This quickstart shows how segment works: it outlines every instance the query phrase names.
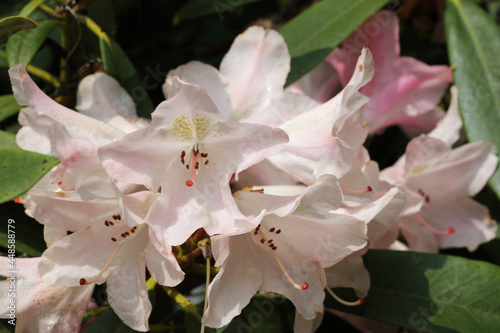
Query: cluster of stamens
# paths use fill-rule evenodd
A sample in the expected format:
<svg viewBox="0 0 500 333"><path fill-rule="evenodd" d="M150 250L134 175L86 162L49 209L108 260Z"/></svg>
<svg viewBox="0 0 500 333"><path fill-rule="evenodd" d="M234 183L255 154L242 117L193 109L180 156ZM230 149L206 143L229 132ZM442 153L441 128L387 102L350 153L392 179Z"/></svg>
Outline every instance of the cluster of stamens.
<svg viewBox="0 0 500 333"><path fill-rule="evenodd" d="M102 276L109 266L114 258L118 253L121 248L126 242L121 242L116 248L110 258L101 270L98 275L93 278L88 280L82 277L79 281L80 285L86 285L96 283L99 279ZM104 222L105 227L113 227L116 221L120 221L122 218L120 214L112 215L112 219L106 220ZM136 233L138 226L135 226L120 234L121 237L125 240L132 234ZM116 242L119 240L115 237L111 237L111 241Z"/></svg>
<svg viewBox="0 0 500 333"><path fill-rule="evenodd" d="M198 150L193 150L193 159L191 164L187 163L186 162L185 158L186 156L186 152L184 151L181 152L180 159L181 163L185 166L187 170L192 170L192 177L191 179L186 181L185 184L186 186L191 187L194 185L195 177L196 179L197 170L199 170L200 166L200 164L198 160L198 152L203 161L204 160L203 164L208 167L209 161L207 158L208 157L208 153L201 153L200 154Z"/></svg>
<svg viewBox="0 0 500 333"><path fill-rule="evenodd" d="M423 190L419 188L417 192L423 197L426 203L429 203L430 201L430 196L426 194Z"/></svg>
<svg viewBox="0 0 500 333"><path fill-rule="evenodd" d="M267 239L267 238L261 229L261 225L259 224L254 231L254 235L258 235L261 237L260 242L262 244L266 244L272 250L272 254L277 263L287 279L293 287L299 290L306 290L309 286L307 282L303 282L299 285L293 280L287 271L279 258L276 253L277 246L275 246L272 239ZM268 230L268 231L277 235L281 234L281 229L277 229L273 227Z"/></svg>
<svg viewBox="0 0 500 333"><path fill-rule="evenodd" d="M260 223L256 228L254 232L254 235L262 234L261 235L262 238L260 240L261 244L268 244L268 247L272 249L274 252L277 248L277 246L275 246L272 239L267 240L265 236L260 229L261 227ZM277 229L277 231L273 226L270 230L269 228L269 232L279 234L281 233L281 229Z"/></svg>

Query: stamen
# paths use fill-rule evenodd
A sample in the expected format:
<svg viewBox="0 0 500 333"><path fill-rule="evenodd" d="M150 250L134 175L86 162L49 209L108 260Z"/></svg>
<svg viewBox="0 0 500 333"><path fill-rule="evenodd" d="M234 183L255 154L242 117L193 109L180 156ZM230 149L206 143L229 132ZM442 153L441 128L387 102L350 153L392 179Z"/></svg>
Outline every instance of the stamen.
<svg viewBox="0 0 500 333"><path fill-rule="evenodd" d="M308 284L306 282L302 282L301 285L298 284L292 279L287 271L279 258L275 253L274 244L273 245L273 251L271 252L274 258L287 279L293 287L299 290L305 290L308 288ZM264 243L268 240L267 239L263 232L259 229L258 232L262 238L260 243Z"/></svg>
<svg viewBox="0 0 500 333"><path fill-rule="evenodd" d="M413 215L427 228L431 231L438 235L445 236L449 235L455 232L455 230L453 227L449 227L446 231L439 230L433 227L426 221L417 213Z"/></svg>
<svg viewBox="0 0 500 333"><path fill-rule="evenodd" d="M368 193L372 191L372 188L369 186L361 190L357 190L346 187L342 185L341 184L340 188L344 191L350 192L356 194L361 194Z"/></svg>
<svg viewBox="0 0 500 333"><path fill-rule="evenodd" d="M362 298L358 299L357 301L351 302L346 301L337 296L328 286L326 286L326 290L329 292L332 297L340 303L347 306L355 306L360 305L365 303L365 300Z"/></svg>
<svg viewBox="0 0 500 333"><path fill-rule="evenodd" d="M80 281L80 285L86 285L94 283L96 283L99 279L104 273L111 263L114 258L118 253L120 249L123 245L126 242L122 242L122 243L118 245L111 257L102 269L97 276L89 280L84 279L86 278L81 278Z"/></svg>

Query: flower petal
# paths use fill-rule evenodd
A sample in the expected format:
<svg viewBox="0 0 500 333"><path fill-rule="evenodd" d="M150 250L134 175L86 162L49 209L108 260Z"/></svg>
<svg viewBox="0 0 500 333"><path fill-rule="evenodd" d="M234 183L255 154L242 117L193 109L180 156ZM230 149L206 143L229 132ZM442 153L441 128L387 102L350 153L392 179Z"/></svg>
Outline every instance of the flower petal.
<svg viewBox="0 0 500 333"><path fill-rule="evenodd" d="M229 93L233 110L232 119L245 121L249 115L265 107L274 94L282 92L290 67L290 58L286 44L280 34L273 30L266 30L262 27L254 26L249 28L235 39L230 49L222 61L220 67L220 71L228 83L227 89Z"/></svg>

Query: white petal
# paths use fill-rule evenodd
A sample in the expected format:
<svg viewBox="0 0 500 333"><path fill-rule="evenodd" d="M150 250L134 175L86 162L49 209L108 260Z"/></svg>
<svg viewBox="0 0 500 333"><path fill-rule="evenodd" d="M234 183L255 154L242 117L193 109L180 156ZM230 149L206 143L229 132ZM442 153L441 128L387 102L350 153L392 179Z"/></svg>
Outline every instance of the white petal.
<svg viewBox="0 0 500 333"><path fill-rule="evenodd" d="M370 288L370 277L369 273L365 267L363 262L362 255L366 254L366 249L364 249L353 253L338 263L331 267L326 269L325 272L328 286L332 288L342 287L347 288L353 288L359 298L363 298L367 296Z"/></svg>
<svg viewBox="0 0 500 333"><path fill-rule="evenodd" d="M196 61L192 61L169 72L163 87L164 94L167 99L173 97L172 87L173 83L172 80L174 76L178 76L182 80L191 84L201 86L206 91L217 107L219 111L223 114L225 118L230 118L232 112L229 95L223 78L215 68L209 65Z"/></svg>
<svg viewBox="0 0 500 333"><path fill-rule="evenodd" d="M266 30L261 27L253 26L237 37L221 63L220 71L228 83L228 89L233 109L232 119L244 120L256 110L265 107L274 94L282 92L290 67L290 58L286 44L280 34L273 30Z"/></svg>
<svg viewBox="0 0 500 333"><path fill-rule="evenodd" d="M138 128L134 122L138 119L136 113L136 108L133 100L114 78L102 72L98 72L87 76L81 81L78 87L76 109L81 113L88 116L102 121L122 130L126 133L132 132Z"/></svg>

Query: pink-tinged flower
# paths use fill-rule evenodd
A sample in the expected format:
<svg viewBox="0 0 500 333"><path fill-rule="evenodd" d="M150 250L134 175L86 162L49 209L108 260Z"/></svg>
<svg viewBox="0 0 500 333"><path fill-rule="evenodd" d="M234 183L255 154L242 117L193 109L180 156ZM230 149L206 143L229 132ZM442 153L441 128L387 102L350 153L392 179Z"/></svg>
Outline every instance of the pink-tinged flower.
<svg viewBox="0 0 500 333"><path fill-rule="evenodd" d="M269 30L253 25L235 39L230 49L221 62L219 71L212 66L198 62L191 62L170 72L163 87L164 93L167 98L171 97L172 78L178 76L184 81L192 84L199 85L205 89L220 111L227 119L276 127L282 124L293 116L318 105L313 100L305 96L284 91L284 86L290 67L290 57L287 46L282 36L274 30Z"/></svg>
<svg viewBox="0 0 500 333"><path fill-rule="evenodd" d="M474 247L495 237L497 225L491 218L487 208L470 198L475 195L482 189L495 170L498 160L495 147L491 143L485 142L474 142L452 149L443 141L424 135L409 141L403 165L397 165L382 171L383 178L392 184L402 186L406 193L407 203L397 222L400 229L408 242L410 249L421 251L437 252L439 248L460 247Z"/></svg>
<svg viewBox="0 0 500 333"><path fill-rule="evenodd" d="M16 137L17 144L24 149L54 156L60 159L61 163L50 173L51 182L58 185L62 190L71 190L79 188L85 181L86 177L108 178L97 156L97 148L102 145L111 142L144 125L135 115L135 108L129 97L114 79L102 73L92 75L85 78L79 86L78 103L81 114L69 109L57 103L41 91L31 79L22 65L18 65L9 70L14 93L19 104L27 107L23 108L19 115L19 121L22 126ZM103 112L96 111L98 107L103 107Z"/></svg>
<svg viewBox="0 0 500 333"><path fill-rule="evenodd" d="M352 160L352 150L344 140L344 136L363 142L365 137L364 130L354 130L346 119L369 100L357 91L370 80L373 74L372 58L368 51L363 51L348 86L334 98L322 105L303 95L282 91L290 68L290 58L286 44L283 39L276 31L264 29L260 27L252 27L237 37L221 63L220 71L208 65L197 62L191 62L170 72L163 88L166 98L172 97L172 78L178 76L187 82L204 87L225 118L247 122L282 128L290 137L290 141L280 153L268 159L273 165L298 181L312 185L321 174L332 174L339 177L349 170ZM258 174L268 174L269 166L266 162L263 166L257 165L250 170L250 179L264 179ZM245 63L243 70L240 63ZM272 184L280 184L274 180Z"/></svg>
<svg viewBox="0 0 500 333"><path fill-rule="evenodd" d="M17 332L36 333L64 332L73 333L79 332L82 320L91 298L94 285L71 287L65 285L54 287L45 284L37 271L37 266L41 258L21 258L15 259L15 267L12 268L8 257L0 257L0 275L8 278L0 282L0 318L6 318L11 321L14 316L10 315L15 313L15 327ZM9 306L15 306L15 311L10 311ZM11 300L15 300L14 305Z"/></svg>
<svg viewBox="0 0 500 333"><path fill-rule="evenodd" d="M149 190L156 192L161 188L161 195L152 205L146 220L164 247L181 244L197 229L203 227L209 235L235 232L245 229L254 229L255 223L248 222L239 211L232 197L229 182L232 176L275 153L289 140L286 133L281 130L255 124L239 123L224 118L203 88L184 82L177 78L173 78L172 89L177 91L168 100L160 104L153 113L151 126L134 132L115 142L100 148L100 155L104 167L111 176L120 182L146 185Z"/></svg>
<svg viewBox="0 0 500 333"><path fill-rule="evenodd" d="M337 74L330 77L323 77L325 71L314 70L288 90L309 94L313 89L309 87L313 82L314 91L322 91L311 96L323 104L335 91L339 76L341 82L345 85L349 81L356 66L356 59L363 47L368 47L373 54L375 69L374 79L359 91L371 99L361 110L370 127L370 132L376 132L393 125L404 125L412 128L412 132L416 133L429 132L443 115L443 111L436 107L448 86L452 81L452 74L449 66L430 66L413 58L400 56L399 33L399 23L396 15L388 11L380 11L367 21L342 43L342 47L335 49L325 60L336 70ZM325 87L330 87L330 95L326 91Z"/></svg>
<svg viewBox="0 0 500 333"><path fill-rule="evenodd" d="M312 319L323 310L324 289L325 285L324 267L333 265L348 255L366 246L366 223L350 216L329 213L339 205L341 200L340 190L335 178L331 176L324 176L315 184L303 190L301 194L287 197L267 194L266 191L275 192L286 188L264 187L263 192L236 192L235 196L244 214L253 215L259 214L264 210L265 215L256 229L251 232L229 236L212 236L213 251L217 266L222 266L220 271L209 287L208 294L208 307L203 319L207 326L220 327L228 323L234 316L238 315L256 292L271 292L283 295L292 301L300 315L307 319ZM291 187L288 192L296 192L299 188Z"/></svg>
<svg viewBox="0 0 500 333"><path fill-rule="evenodd" d="M432 129L439 118L428 116L436 112L435 107L442 97L447 87L452 81L452 73L448 66L430 66L413 58L400 56L399 35L399 23L396 15L388 11L381 11L373 16L354 33L344 41L342 48L335 50L327 59L337 70L344 84L349 80L355 61L361 47L367 47L372 51L375 65L375 74L372 81L360 91L370 98L370 102L365 105L362 111L373 133L392 125L408 125L419 128L423 132L427 132Z"/></svg>
<svg viewBox="0 0 500 333"><path fill-rule="evenodd" d="M148 331L148 319L152 308L146 288L146 267L155 281L162 285L175 286L183 280L184 275L169 247L160 253L155 235L151 233L147 224L142 223L156 195L148 191L124 195L117 190L120 197L95 199L88 203L78 206L73 199L68 199L76 215L82 215L84 210L88 209L102 214L93 216L91 225L84 229L78 230L51 245L43 254L38 267L45 283L54 286L64 285L72 287L82 285L106 283L109 304L124 323L136 330Z"/></svg>
<svg viewBox="0 0 500 333"><path fill-rule="evenodd" d="M133 102L115 80L105 74L96 74L86 77L79 86L77 107L81 113L77 113L58 104L42 93L29 77L21 65L10 70L14 91L20 104L29 106L21 111L20 122L24 125L16 138L21 147L61 158L61 164L49 173L29 191L25 198L27 212L45 226L44 235L50 247L43 254L38 267L45 283L57 288L62 285L72 287L107 282L108 299L111 306L125 323L136 330L148 330L147 322L151 309L146 288L146 266L157 283L170 286L176 285L185 277L169 247L159 251L160 246L144 221L152 203L158 195L131 184L120 184L118 189L103 168L97 154L98 148L142 127L147 126L146 122L137 118Z"/></svg>
<svg viewBox="0 0 500 333"><path fill-rule="evenodd" d="M360 88L369 82L373 74L373 60L369 50L364 48L356 64L356 68L350 81L340 93L325 103L292 118L280 126L290 137L290 141L280 153L267 158L271 163L297 180L307 184L313 184L322 174L331 174L339 178L345 174L351 169L353 157L353 149L350 144L355 148L364 142L367 133L366 124L362 119L356 116L356 112L368 101L367 97L359 93Z"/></svg>

